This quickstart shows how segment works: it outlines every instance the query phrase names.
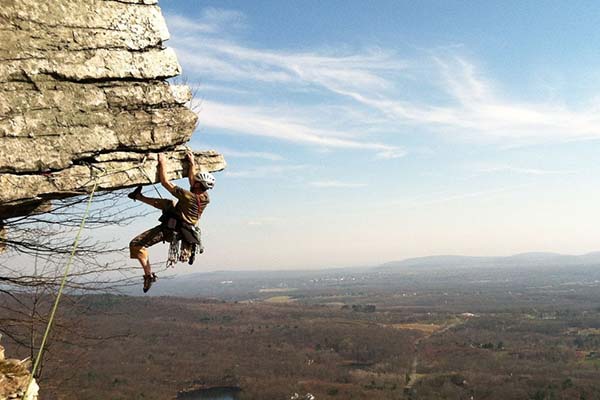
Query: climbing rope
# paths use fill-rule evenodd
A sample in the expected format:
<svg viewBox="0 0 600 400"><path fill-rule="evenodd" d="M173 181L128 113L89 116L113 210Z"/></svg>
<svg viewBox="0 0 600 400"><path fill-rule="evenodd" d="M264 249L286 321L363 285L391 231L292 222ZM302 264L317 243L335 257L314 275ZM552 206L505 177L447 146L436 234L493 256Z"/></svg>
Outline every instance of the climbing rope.
<svg viewBox="0 0 600 400"><path fill-rule="evenodd" d="M146 160L146 156L144 156L144 157L138 166L138 167L140 170L145 176L153 187L161 199L163 198L161 194L157 188L154 182L146 172L144 168L142 168L142 166Z"/></svg>
<svg viewBox="0 0 600 400"><path fill-rule="evenodd" d="M64 272L58 292L52 309L44 335L36 358L33 367L28 385L25 394L24 399L27 399L28 394L36 372L43 355L44 347L50 332L59 302L71 268L73 261L86 220L89 214L90 209L93 197L97 187L97 181L96 181L90 193L84 214L74 241L72 250Z"/></svg>

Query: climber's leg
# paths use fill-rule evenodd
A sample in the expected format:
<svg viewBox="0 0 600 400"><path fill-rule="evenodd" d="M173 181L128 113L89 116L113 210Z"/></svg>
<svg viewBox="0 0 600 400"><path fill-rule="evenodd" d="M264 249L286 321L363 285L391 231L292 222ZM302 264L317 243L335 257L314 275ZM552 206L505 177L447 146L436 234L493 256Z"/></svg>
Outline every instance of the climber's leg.
<svg viewBox="0 0 600 400"><path fill-rule="evenodd" d="M130 247L130 251L134 251L135 252L135 256L131 258L136 258L140 263L144 271L145 276L146 275L150 275L152 273L151 266L149 262L149 258L147 248L145 247Z"/></svg>
<svg viewBox="0 0 600 400"><path fill-rule="evenodd" d="M161 210L164 210L170 207L174 206L174 202L172 200L166 199L153 198L145 196L141 193L141 186L138 186L133 192L128 195L128 197L134 200L138 200L144 203Z"/></svg>
<svg viewBox="0 0 600 400"><path fill-rule="evenodd" d="M168 199L150 198L140 194L137 199L144 203L161 210L165 210L169 208L174 207L174 203L173 201Z"/></svg>
<svg viewBox="0 0 600 400"><path fill-rule="evenodd" d="M139 260L146 273L152 272L149 266L147 248L152 246L164 240L165 237L162 225L158 225L140 234L133 239L131 241L129 245L130 251L130 258Z"/></svg>
<svg viewBox="0 0 600 400"><path fill-rule="evenodd" d="M157 226L144 232L137 236L131 241L129 246L130 250L130 257L139 261L144 271L144 292L148 291L151 285L156 279L156 275L152 271L149 259L147 248L164 240L165 236L164 231L161 225Z"/></svg>

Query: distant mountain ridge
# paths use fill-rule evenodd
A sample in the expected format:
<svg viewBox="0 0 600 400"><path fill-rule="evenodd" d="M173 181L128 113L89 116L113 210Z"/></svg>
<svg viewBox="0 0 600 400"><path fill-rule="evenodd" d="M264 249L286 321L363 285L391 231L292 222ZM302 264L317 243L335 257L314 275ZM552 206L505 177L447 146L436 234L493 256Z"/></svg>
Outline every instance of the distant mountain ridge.
<svg viewBox="0 0 600 400"><path fill-rule="evenodd" d="M261 297L261 289L288 291L321 290L338 285L348 285L355 288L364 285L389 283L392 275L406 271L415 276L426 276L432 271L439 273L435 280L456 279L456 271L480 269L485 279L490 279L489 272L494 271L496 279L511 277L517 272L529 271L530 275L544 275L543 268L548 268L549 274L560 270L563 277L578 274L580 280L593 269L595 279L600 279L600 251L581 255L568 255L546 252L530 252L503 257L494 257L447 255L422 257L390 262L376 266L370 266L307 270L227 270L198 272L170 276L161 274L159 281L152 289L151 296L160 296L198 297L233 300L245 300ZM124 291L130 294L139 295L142 289L136 286Z"/></svg>
<svg viewBox="0 0 600 400"><path fill-rule="evenodd" d="M547 252L529 252L517 254L510 256L498 256L494 257L447 255L421 257L389 262L377 267L378 270L385 270L401 268L427 268L444 267L448 268L465 267L473 268L482 267L518 267L516 266L540 267L584 265L600 265L600 252L593 252L581 255L569 255Z"/></svg>

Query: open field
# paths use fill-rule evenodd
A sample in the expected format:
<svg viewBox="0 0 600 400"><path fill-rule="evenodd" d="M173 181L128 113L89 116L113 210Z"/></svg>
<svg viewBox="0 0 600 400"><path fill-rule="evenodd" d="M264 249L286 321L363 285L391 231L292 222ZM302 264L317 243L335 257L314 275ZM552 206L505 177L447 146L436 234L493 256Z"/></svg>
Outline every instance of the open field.
<svg viewBox="0 0 600 400"><path fill-rule="evenodd" d="M403 324L394 324L390 326L395 329L406 330L415 330L421 332L425 334L430 335L435 332L441 330L444 326L433 324L411 323L407 323Z"/></svg>
<svg viewBox="0 0 600 400"><path fill-rule="evenodd" d="M294 298L277 292L260 292L261 287L278 287L269 281L257 286L252 279L222 298L137 297L110 295L66 297L41 379L43 399L172 399L183 388L241 387L240 399L289 399L292 393L313 393L318 400L345 399L500 399L600 399L600 289L592 282L547 285L546 279L558 280L555 275L528 275L522 270L522 275L538 277L508 284L504 278L475 284L439 275L433 281L429 273L393 283L389 277L335 284L326 283L294 291ZM29 350L4 338L7 354L26 357ZM15 299L5 295L0 298L6 305ZM26 304L26 295L20 295L20 303ZM303 287L297 276L292 281ZM475 272L469 277L481 281Z"/></svg>
<svg viewBox="0 0 600 400"><path fill-rule="evenodd" d="M264 302L269 303L289 303L294 301L294 299L292 297L288 296L274 296L263 300Z"/></svg>

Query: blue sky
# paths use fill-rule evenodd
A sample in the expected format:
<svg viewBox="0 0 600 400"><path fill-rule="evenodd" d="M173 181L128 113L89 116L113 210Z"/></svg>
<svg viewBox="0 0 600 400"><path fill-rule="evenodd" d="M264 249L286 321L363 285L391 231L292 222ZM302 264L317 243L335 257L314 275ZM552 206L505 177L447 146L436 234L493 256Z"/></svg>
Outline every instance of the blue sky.
<svg viewBox="0 0 600 400"><path fill-rule="evenodd" d="M600 165L597 155L600 135L600 56L598 51L600 15L593 2L580 2L348 1L168 1L160 2L171 36L168 46L175 48L187 82L197 93L192 107L199 113L199 125L191 144L194 149L215 149L225 154L230 167L220 174L202 223L207 250L194 269L316 268L372 264L416 256L438 254L503 255L528 251L585 252L599 249L600 193L595 182ZM134 223L131 234L148 226L147 220Z"/></svg>

